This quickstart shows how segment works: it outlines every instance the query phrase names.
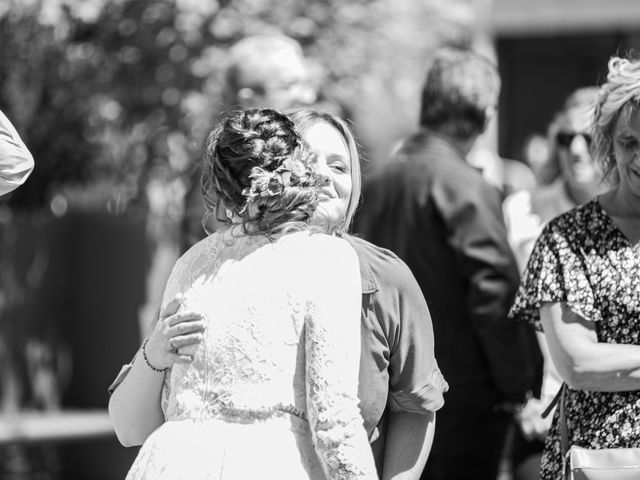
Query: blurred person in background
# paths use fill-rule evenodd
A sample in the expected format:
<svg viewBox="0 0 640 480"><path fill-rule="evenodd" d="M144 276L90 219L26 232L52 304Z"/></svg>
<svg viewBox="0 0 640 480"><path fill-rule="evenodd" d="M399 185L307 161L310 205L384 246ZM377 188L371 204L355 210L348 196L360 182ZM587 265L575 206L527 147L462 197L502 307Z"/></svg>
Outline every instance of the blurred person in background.
<svg viewBox="0 0 640 480"><path fill-rule="evenodd" d="M435 413L443 404L443 393L448 388L434 357L434 342L429 310L417 282L405 264L391 252L377 247L361 239L347 234L360 198L361 185L359 153L356 141L348 125L336 114L306 110L297 110L288 114L319 161L321 170L335 187L335 195L320 196L318 209L313 220L314 225L342 237L350 243L358 255L362 293L361 320L361 352L359 382L360 407L379 475L382 479L418 480L429 453L434 431ZM164 314L168 323L191 315L183 310L178 314L179 299L167 305ZM127 365L110 389L115 389L131 367Z"/></svg>
<svg viewBox="0 0 640 480"><path fill-rule="evenodd" d="M239 41L230 48L228 55L228 64L226 68L222 110L239 107L246 108L273 108L280 111L287 109L312 105L317 99L317 90L312 80L312 72L299 43L286 35L273 33L250 36ZM212 233L224 222L224 212L216 212L205 217L205 208L200 194L199 183L201 172L198 166L192 174L191 188L186 196L182 233L182 250L185 250L205 236L205 228Z"/></svg>
<svg viewBox="0 0 640 480"><path fill-rule="evenodd" d="M606 190L599 165L591 155L590 146L592 141L591 128L593 112L598 96L598 87L584 87L573 92L566 100L562 108L555 116L548 130L555 133L552 138L550 162L555 163L547 169L559 171L559 176L550 184L541 186L533 192L522 191L513 194L504 201L504 212L510 242L521 270L525 268L534 244L546 224L557 216L585 203ZM552 417L542 418L541 414L551 402L561 386L562 381L551 360L544 335L539 332L538 337L544 357L544 373L541 399L531 399L517 417L518 428L514 431L511 460L515 480L526 480L539 478L542 453L545 439Z"/></svg>
<svg viewBox="0 0 640 480"><path fill-rule="evenodd" d="M594 449L640 447L640 384L638 373L640 369L640 255L638 247L640 240L640 61L614 57L609 61L607 81L597 95L591 130L584 125L585 105L571 101L582 98L593 99L592 90L580 91L571 97L559 119L557 138L564 181L569 174L574 182L579 179L593 185L608 179L611 185L605 192L595 188L582 198L572 198L577 206L551 220L544 228L531 253L511 315L543 329L553 363L567 387L565 411L569 444ZM563 475L563 456L560 437L559 414L557 408L545 444L540 471L542 480L558 479ZM587 147L591 137L591 154L601 168L592 167ZM597 198L581 202L598 192ZM602 172L594 183L595 172Z"/></svg>
<svg viewBox="0 0 640 480"><path fill-rule="evenodd" d="M7 117L0 110L0 196L12 191L25 182L33 170L34 166L34 161L31 154L15 129Z"/></svg>
<svg viewBox="0 0 640 480"><path fill-rule="evenodd" d="M439 413L432 449L421 479L478 479L495 480L507 433L514 411L537 386L538 371L531 359L540 355L533 333L506 317L518 284L517 267L508 243L501 208L501 195L465 158L496 110L500 81L497 69L488 59L472 51L444 48L434 53L423 89L420 131L406 141L390 162L372 175L365 185L363 206L354 228L367 239L398 254L413 272L426 298L433 320L436 357L450 386L445 405Z"/></svg>
<svg viewBox="0 0 640 480"><path fill-rule="evenodd" d="M590 151L591 139L590 131L593 111L599 90L595 87L584 87L575 91L567 98L563 107L555 116L549 129L553 133L548 168L560 173L549 185L542 185L533 192L525 191L517 192L505 199L504 210L510 243L514 251L521 271L525 266L534 243L545 224L553 218L589 200L606 189L598 164L593 158Z"/></svg>
<svg viewBox="0 0 640 480"><path fill-rule="evenodd" d="M357 391L360 354L360 321L361 286L357 256L348 242L310 226L316 210L348 202L330 176L325 158L318 158L308 150L291 120L272 109L246 109L229 114L208 137L201 191L208 210L216 210L221 202L231 221L197 244L178 260L167 285L163 301L164 310L180 294L183 306L198 314L163 316L140 348L128 373L109 400L109 411L119 438L125 446L144 443L128 475L127 479L243 479L252 478L369 479L378 478L358 405ZM324 196L335 201L318 201Z"/></svg>
<svg viewBox="0 0 640 480"><path fill-rule="evenodd" d="M550 142L546 135L538 133L531 133L525 140L522 147L522 158L524 162L532 171L535 177L537 185L544 185L550 183L555 177L557 173L554 168L554 173L548 172L547 164L550 160Z"/></svg>
<svg viewBox="0 0 640 480"><path fill-rule="evenodd" d="M288 108L313 104L317 98L317 93L312 81L311 72L300 45L296 40L281 34L265 34L247 37L234 44L229 51L230 61L226 71L225 96L225 104L229 106L258 107L262 108L267 107L282 111Z"/></svg>
<svg viewBox="0 0 640 480"><path fill-rule="evenodd" d="M533 171L523 162L513 159L501 157L494 151L486 146L477 147L477 143L468 154L466 158L469 164L479 169L486 181L498 188L504 198L505 197L520 190L531 191L536 187L536 180Z"/></svg>

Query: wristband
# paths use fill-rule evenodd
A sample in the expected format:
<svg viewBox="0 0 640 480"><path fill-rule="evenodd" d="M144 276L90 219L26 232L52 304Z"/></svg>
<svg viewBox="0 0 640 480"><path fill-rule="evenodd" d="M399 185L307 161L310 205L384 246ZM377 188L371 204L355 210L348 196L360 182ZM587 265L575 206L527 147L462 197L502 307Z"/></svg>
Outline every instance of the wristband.
<svg viewBox="0 0 640 480"><path fill-rule="evenodd" d="M150 368L154 371L160 373L164 373L166 372L167 368L161 369L159 369L155 367L149 362L145 349L149 339L147 338L144 342L142 348L143 357L145 361L149 368Z"/></svg>

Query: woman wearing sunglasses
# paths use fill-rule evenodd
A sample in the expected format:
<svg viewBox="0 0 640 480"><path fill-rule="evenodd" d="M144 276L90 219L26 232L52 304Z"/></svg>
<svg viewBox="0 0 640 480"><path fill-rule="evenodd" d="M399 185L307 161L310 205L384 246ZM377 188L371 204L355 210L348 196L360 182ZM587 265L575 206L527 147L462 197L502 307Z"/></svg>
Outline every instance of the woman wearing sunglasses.
<svg viewBox="0 0 640 480"><path fill-rule="evenodd" d="M567 98L563 107L555 116L549 128L550 156L546 169L548 173L556 177L550 184L541 186L531 193L523 191L511 195L504 201L504 211L510 242L521 270L525 268L534 245L544 226L555 217L585 203L606 189L600 167L591 154L591 124L599 90L595 87L585 87L575 91ZM518 426L515 430L511 451L511 460L515 480L538 479L544 441L551 422L551 416L543 419L541 414L560 388L561 380L551 361L544 336L539 333L538 338L545 357L545 369L541 399L532 399L516 417Z"/></svg>
<svg viewBox="0 0 640 480"><path fill-rule="evenodd" d="M505 218L510 236L510 242L521 270L525 267L534 244L544 225L555 217L591 199L606 190L606 185L602 181L602 172L590 152L591 136L589 132L598 91L597 87L584 87L575 91L567 98L563 107L555 116L549 128L550 156L547 169L554 172L555 180L549 184L540 186L533 192L518 192L508 197L504 203Z"/></svg>

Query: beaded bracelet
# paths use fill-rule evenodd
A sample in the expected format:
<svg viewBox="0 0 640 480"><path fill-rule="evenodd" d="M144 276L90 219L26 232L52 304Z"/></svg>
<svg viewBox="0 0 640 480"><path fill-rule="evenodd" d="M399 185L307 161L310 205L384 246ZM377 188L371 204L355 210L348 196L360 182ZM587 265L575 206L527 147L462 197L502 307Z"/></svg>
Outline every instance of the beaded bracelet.
<svg viewBox="0 0 640 480"><path fill-rule="evenodd" d="M165 373L167 369L168 368L160 369L156 368L150 363L146 354L146 346L148 342L148 337L144 342L142 348L143 357L147 365L154 371L160 373Z"/></svg>

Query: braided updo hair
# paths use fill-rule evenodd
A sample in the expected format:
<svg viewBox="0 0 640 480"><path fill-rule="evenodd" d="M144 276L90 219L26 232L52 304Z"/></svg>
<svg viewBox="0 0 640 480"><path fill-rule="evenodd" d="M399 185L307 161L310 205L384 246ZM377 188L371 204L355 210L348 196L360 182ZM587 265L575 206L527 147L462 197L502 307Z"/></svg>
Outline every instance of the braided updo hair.
<svg viewBox="0 0 640 480"><path fill-rule="evenodd" d="M314 157L303 142L293 123L287 117L272 109L248 109L231 112L207 137L202 180L202 193L207 212L215 212L219 201L234 215L241 219L244 232L248 234L265 233L275 233L289 226L301 226L308 223L317 208L319 180L313 168Z"/></svg>

